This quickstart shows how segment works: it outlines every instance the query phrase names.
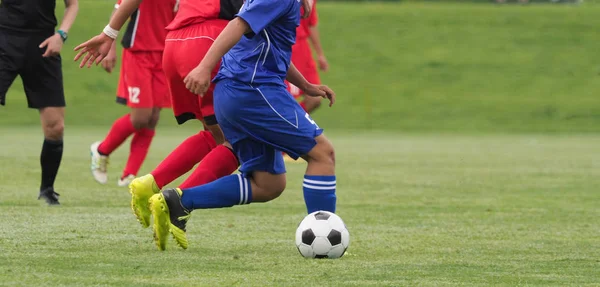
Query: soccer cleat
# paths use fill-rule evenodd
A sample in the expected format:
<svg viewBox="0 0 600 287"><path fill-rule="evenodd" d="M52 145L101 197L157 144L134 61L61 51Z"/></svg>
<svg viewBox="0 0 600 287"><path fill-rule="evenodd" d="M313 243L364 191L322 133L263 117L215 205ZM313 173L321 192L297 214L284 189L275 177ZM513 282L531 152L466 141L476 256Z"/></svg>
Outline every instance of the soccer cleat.
<svg viewBox="0 0 600 287"><path fill-rule="evenodd" d="M49 206L50 205L60 205L59 201L58 201L60 194L56 193L53 189L54 188L47 188L45 189L40 191L38 198L38 200L43 198Z"/></svg>
<svg viewBox="0 0 600 287"><path fill-rule="evenodd" d="M155 194L161 192L157 185L154 179L153 175L149 174L138 178L133 179L129 185L129 190L132 197L131 202L131 207L135 215L142 226L146 229L150 224L150 220L151 212L148 205L148 202L151 196Z"/></svg>
<svg viewBox="0 0 600 287"><path fill-rule="evenodd" d="M98 148L101 142L95 142L90 146L91 162L91 170L95 180L101 184L106 184L108 179L107 174L108 156L102 155L98 152Z"/></svg>
<svg viewBox="0 0 600 287"><path fill-rule="evenodd" d="M135 176L130 174L123 178L119 178L118 182L117 183L118 186L121 187L129 186L131 182L135 179Z"/></svg>
<svg viewBox="0 0 600 287"><path fill-rule="evenodd" d="M168 233L170 232L178 245L184 249L188 249L188 243L186 235L186 224L191 215L190 211L183 207L181 200L182 191L179 189L167 189L158 194L153 195L149 200L150 208L154 220L153 224L154 238L159 250L165 250Z"/></svg>

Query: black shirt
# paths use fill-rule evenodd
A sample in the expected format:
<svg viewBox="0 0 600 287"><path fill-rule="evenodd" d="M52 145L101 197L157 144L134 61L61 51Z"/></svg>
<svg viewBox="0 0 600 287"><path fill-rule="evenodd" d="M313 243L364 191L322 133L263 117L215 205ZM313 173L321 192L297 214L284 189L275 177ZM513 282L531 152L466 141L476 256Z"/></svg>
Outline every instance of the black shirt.
<svg viewBox="0 0 600 287"><path fill-rule="evenodd" d="M53 33L57 23L57 21L54 13L56 5L56 0L0 0L0 28L22 32L34 32Z"/></svg>

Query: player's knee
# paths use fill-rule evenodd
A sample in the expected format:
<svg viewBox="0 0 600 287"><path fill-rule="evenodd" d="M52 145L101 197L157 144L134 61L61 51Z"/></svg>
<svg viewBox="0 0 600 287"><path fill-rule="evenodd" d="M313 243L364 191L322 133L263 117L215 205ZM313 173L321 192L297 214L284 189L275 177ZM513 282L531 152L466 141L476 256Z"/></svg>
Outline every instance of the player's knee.
<svg viewBox="0 0 600 287"><path fill-rule="evenodd" d="M318 108L321 104L322 98L318 97L306 97L304 101L305 101L305 105L308 111L312 111Z"/></svg>
<svg viewBox="0 0 600 287"><path fill-rule="evenodd" d="M63 138L64 130L64 120L60 119L58 119L59 120L45 122L43 127L44 133L45 138L52 140L60 140Z"/></svg>
<svg viewBox="0 0 600 287"><path fill-rule="evenodd" d="M157 110L154 110L150 118L150 120L147 128L151 129L155 129L158 124L160 117L160 109L155 109Z"/></svg>
<svg viewBox="0 0 600 287"><path fill-rule="evenodd" d="M321 163L331 165L335 165L335 150L332 143L328 139L323 137L317 139L317 144L309 154L310 159Z"/></svg>
<svg viewBox="0 0 600 287"><path fill-rule="evenodd" d="M131 115L131 120L133 127L137 130L147 128L152 128L151 126L153 122L154 116L153 114L145 114L135 113ZM158 119L157 118L154 124L155 126L158 121Z"/></svg>

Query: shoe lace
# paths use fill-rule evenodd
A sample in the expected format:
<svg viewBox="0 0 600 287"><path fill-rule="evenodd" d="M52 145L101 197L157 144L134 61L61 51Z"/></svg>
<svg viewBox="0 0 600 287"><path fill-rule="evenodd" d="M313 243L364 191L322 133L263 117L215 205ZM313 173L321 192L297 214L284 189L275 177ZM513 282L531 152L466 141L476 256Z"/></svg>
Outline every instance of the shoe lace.
<svg viewBox="0 0 600 287"><path fill-rule="evenodd" d="M96 170L98 170L102 172L106 172L107 170L107 166L109 163L109 158L106 156L100 156L97 160L93 161L92 168Z"/></svg>
<svg viewBox="0 0 600 287"><path fill-rule="evenodd" d="M187 222L191 216L191 213L186 214L188 215L181 216L177 218L180 221L185 221Z"/></svg>

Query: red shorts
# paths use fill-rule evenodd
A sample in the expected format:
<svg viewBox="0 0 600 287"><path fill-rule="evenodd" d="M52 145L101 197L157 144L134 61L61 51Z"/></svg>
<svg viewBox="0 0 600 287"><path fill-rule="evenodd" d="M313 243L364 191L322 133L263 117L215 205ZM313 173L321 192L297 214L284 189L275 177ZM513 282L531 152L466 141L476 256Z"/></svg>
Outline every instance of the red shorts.
<svg viewBox="0 0 600 287"><path fill-rule="evenodd" d="M201 97L190 92L185 86L183 81L189 72L198 66L214 41L229 22L225 20L210 20L205 22L184 27L180 29L171 31L167 35L163 61L163 65L169 87L174 113L178 123L181 124L191 119L196 119L203 120L208 125L212 125L217 124L213 106L213 95L214 85L211 85L206 93ZM213 70L212 77L216 76L220 65Z"/></svg>
<svg viewBox="0 0 600 287"><path fill-rule="evenodd" d="M132 108L155 108L153 107L167 108L171 106L168 91L166 79L162 67L162 52L132 52L125 48L123 51L119 85L117 91L117 102L124 104Z"/></svg>
<svg viewBox="0 0 600 287"><path fill-rule="evenodd" d="M296 43L292 48L292 62L303 76L307 79L307 81L313 84L320 84L320 80L315 61L314 60L310 46L307 38L303 39L298 39ZM296 98L300 97L303 93L302 91L292 84L287 82L289 92Z"/></svg>

